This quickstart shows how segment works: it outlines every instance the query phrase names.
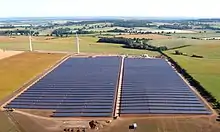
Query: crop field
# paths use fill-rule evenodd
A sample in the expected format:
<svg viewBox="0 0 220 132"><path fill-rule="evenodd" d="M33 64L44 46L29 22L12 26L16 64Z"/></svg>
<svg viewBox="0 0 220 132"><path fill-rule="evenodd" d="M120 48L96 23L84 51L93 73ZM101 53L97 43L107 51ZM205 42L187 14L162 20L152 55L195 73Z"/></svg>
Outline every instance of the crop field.
<svg viewBox="0 0 220 132"><path fill-rule="evenodd" d="M139 38L143 39L141 38L150 39L169 39L173 38L169 36L165 36L156 34L141 34L133 35L127 34L125 35L118 35L117 37L132 38Z"/></svg>
<svg viewBox="0 0 220 132"><path fill-rule="evenodd" d="M156 27L134 27L135 30L139 30L146 31L158 30L158 28Z"/></svg>
<svg viewBox="0 0 220 132"><path fill-rule="evenodd" d="M153 56L158 55L160 55L156 52L153 52L145 50L131 49L123 48L121 44L100 43L97 43L98 38L94 37L87 36L83 36L81 37L80 38L80 51L86 53L93 53L112 54L128 54L133 55L148 54ZM63 51L72 52L76 51L75 41L74 37L63 38L49 37L33 37L32 41L34 50L38 50L55 51ZM13 38L5 37L0 37L0 47L1 49L12 50L28 50L29 48L29 42L28 37L22 36L24 37L17 37Z"/></svg>
<svg viewBox="0 0 220 132"><path fill-rule="evenodd" d="M220 62L220 45L217 41L216 44L207 44L206 41L202 41L205 43L198 45L194 45L192 46L179 49L178 50L189 55L190 56L179 56L171 54L175 51L167 51L166 53L170 56L177 62L185 69L186 69L189 74L190 74L197 80L210 92L218 99L220 99L220 88L219 90L220 84L220 68L219 70ZM205 57L201 59L189 57L194 54L199 55Z"/></svg>
<svg viewBox="0 0 220 132"><path fill-rule="evenodd" d="M2 99L14 91L18 88L23 84L25 83L31 78L39 74L47 68L53 64L64 56L64 54L56 54L36 53L23 53L18 55L5 59L1 60L0 61L0 85L1 83L0 92L0 99Z"/></svg>
<svg viewBox="0 0 220 132"><path fill-rule="evenodd" d="M175 32L177 34L181 33L190 34L197 33L195 31L189 30L184 30L170 29L154 29L150 30L146 30L148 31L155 32L153 33L161 32L168 33L169 32L174 33Z"/></svg>
<svg viewBox="0 0 220 132"><path fill-rule="evenodd" d="M103 31L101 32L105 31L114 30L116 28L114 27L106 27L104 28L99 28L91 29L87 29L87 31L92 31L96 32Z"/></svg>

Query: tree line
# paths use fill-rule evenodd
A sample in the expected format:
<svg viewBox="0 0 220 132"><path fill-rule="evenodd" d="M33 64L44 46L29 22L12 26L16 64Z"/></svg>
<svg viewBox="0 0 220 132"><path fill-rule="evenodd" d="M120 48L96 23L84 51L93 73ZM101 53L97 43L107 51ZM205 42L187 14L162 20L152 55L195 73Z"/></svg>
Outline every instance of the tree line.
<svg viewBox="0 0 220 132"><path fill-rule="evenodd" d="M75 31L74 31L69 28L59 28L54 30L53 30L51 34L50 35L48 34L47 36L51 36L55 35L57 37L62 37L66 36L66 37L70 35L78 33L76 34L93 34L97 32L93 31L89 31L81 29L79 29Z"/></svg>
<svg viewBox="0 0 220 132"><path fill-rule="evenodd" d="M5 26L0 26L0 29L6 29L17 28L15 26L11 25L3 25Z"/></svg>
<svg viewBox="0 0 220 132"><path fill-rule="evenodd" d="M6 36L17 35L25 35L26 36L30 34L30 33L34 36L38 36L39 34L39 32L32 31L28 30L8 30L6 31L0 31L0 35Z"/></svg>
<svg viewBox="0 0 220 132"><path fill-rule="evenodd" d="M136 27L145 27L150 26L150 23L153 23L147 20L126 20L128 21L123 20L125 21L121 20L119 21L114 21L113 24L114 26L125 27L129 27L129 28L133 27L131 28Z"/></svg>
<svg viewBox="0 0 220 132"><path fill-rule="evenodd" d="M183 30L192 29L192 26L185 25L179 24L172 24L168 25L164 24L165 25L161 25L157 28L161 29L166 28L172 29L176 29Z"/></svg>
<svg viewBox="0 0 220 132"><path fill-rule="evenodd" d="M103 37L101 38L96 42L103 43L112 43L119 44L123 44L125 45L123 47L127 48L138 49L144 49L154 51L167 50L167 47L166 46L158 47L154 46L149 44L148 41L152 39L143 39L145 38L141 39L137 38L131 39L131 38L115 37L112 38L108 37Z"/></svg>

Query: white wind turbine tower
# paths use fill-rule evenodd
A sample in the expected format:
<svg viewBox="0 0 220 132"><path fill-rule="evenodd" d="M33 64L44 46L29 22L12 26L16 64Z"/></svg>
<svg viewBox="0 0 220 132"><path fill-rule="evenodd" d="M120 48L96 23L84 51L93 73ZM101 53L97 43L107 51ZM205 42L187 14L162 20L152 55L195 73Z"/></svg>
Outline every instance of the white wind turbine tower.
<svg viewBox="0 0 220 132"><path fill-rule="evenodd" d="M31 31L30 29L29 38L29 45L30 51L33 51L32 42L32 37L31 39L32 33L31 35Z"/></svg>
<svg viewBox="0 0 220 132"><path fill-rule="evenodd" d="M31 53L33 51L32 42L32 35L31 30L30 28L29 37L29 46Z"/></svg>
<svg viewBox="0 0 220 132"><path fill-rule="evenodd" d="M76 31L76 42L77 54L79 54L80 53L79 48L79 39Z"/></svg>

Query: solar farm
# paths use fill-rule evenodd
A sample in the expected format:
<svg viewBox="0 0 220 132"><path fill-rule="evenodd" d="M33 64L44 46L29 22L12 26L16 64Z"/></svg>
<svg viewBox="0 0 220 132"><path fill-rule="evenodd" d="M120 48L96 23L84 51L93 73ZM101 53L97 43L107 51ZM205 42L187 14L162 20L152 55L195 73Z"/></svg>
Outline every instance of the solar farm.
<svg viewBox="0 0 220 132"><path fill-rule="evenodd" d="M96 57L71 57L69 58L40 79L40 80L18 95L4 106L5 109L12 109L21 110L25 109L32 110L51 110L52 112L51 117L103 117L134 116L168 114L167 115L173 114L180 115L184 114L195 115L210 115L212 113L202 100L178 74L169 64L165 59L128 58L116 56L98 56Z"/></svg>

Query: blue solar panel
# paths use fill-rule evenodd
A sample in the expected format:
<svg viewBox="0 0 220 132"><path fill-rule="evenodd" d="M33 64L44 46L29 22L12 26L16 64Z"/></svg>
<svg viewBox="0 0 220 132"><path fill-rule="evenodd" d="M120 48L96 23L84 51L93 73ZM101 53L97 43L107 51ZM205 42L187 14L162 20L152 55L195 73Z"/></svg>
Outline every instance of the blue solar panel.
<svg viewBox="0 0 220 132"><path fill-rule="evenodd" d="M110 117L113 115L110 113L53 113L55 114L51 116L53 117Z"/></svg>
<svg viewBox="0 0 220 132"><path fill-rule="evenodd" d="M131 95L129 96L121 96L123 100L124 99L137 98L185 98L189 99L190 98L194 98L195 99L196 98L197 99L194 95L188 96L172 95L172 96L156 95L143 95L134 97Z"/></svg>
<svg viewBox="0 0 220 132"><path fill-rule="evenodd" d="M115 91L118 79L118 75L120 67L121 57L97 57L95 58L70 58L64 62L40 80L6 106L4 106L8 108L29 109L40 109L63 110L65 109L76 113L69 113L62 115L63 113L58 111L59 113L55 112L53 116L67 116L70 114L69 116L112 116L112 111L114 104L114 99Z"/></svg>
<svg viewBox="0 0 220 132"><path fill-rule="evenodd" d="M56 105L63 106L77 106L84 107L88 107L101 108L99 109L104 108L109 108L113 107L111 105L111 103L86 103L82 105L82 103L76 103L72 104L74 103L62 102L12 102L10 103L11 107L13 104L13 106L18 105L24 105L22 106L29 105L33 105L46 106L44 105L49 106L58 106Z"/></svg>
<svg viewBox="0 0 220 132"><path fill-rule="evenodd" d="M120 114L208 114L210 113L201 101L197 97L195 94L189 87L179 76L165 60L161 59L150 59L130 58L126 58L124 66L124 73L122 85Z"/></svg>
<svg viewBox="0 0 220 132"><path fill-rule="evenodd" d="M137 107L123 107L119 110L124 111L135 110L133 111L138 110L176 110L179 111L177 110L185 111L183 110L190 111L206 111L206 108L204 107L175 107L165 106L167 107L163 106L162 107L156 106L141 106Z"/></svg>
<svg viewBox="0 0 220 132"><path fill-rule="evenodd" d="M140 101L144 99L151 100L158 100L173 101L198 101L198 99L196 98L193 99L189 98L163 98L165 97L157 98L137 98L139 97L135 98L136 97L132 98L122 98L121 101Z"/></svg>
<svg viewBox="0 0 220 132"><path fill-rule="evenodd" d="M121 104L120 108L121 106L121 108L126 107L134 107L149 106L156 106L167 107L165 106L172 107L204 107L204 105L202 104L174 104L170 103L172 104L160 103L137 103L135 104Z"/></svg>
<svg viewBox="0 0 220 132"><path fill-rule="evenodd" d="M133 113L138 114L211 114L211 112L207 111L208 110L204 111L188 111L174 110L138 110L140 111L134 110L136 111L132 110L130 111L124 111L120 113L123 114L135 114Z"/></svg>
<svg viewBox="0 0 220 132"><path fill-rule="evenodd" d="M90 98L95 96L91 95L86 95L88 96L82 95L73 95L69 94L61 95L56 94L52 95L42 94L35 95L37 94L22 94L18 97L65 97L63 96L67 97L71 97L84 98ZM101 97L110 98L114 97L114 95L100 95L96 97L99 98L103 98Z"/></svg>
<svg viewBox="0 0 220 132"><path fill-rule="evenodd" d="M111 113L112 111L112 110L108 108L106 109L98 109L100 108L94 109L96 108L91 109L87 108L87 109L80 108L82 109L78 109L66 110L58 110L55 112L53 113Z"/></svg>

